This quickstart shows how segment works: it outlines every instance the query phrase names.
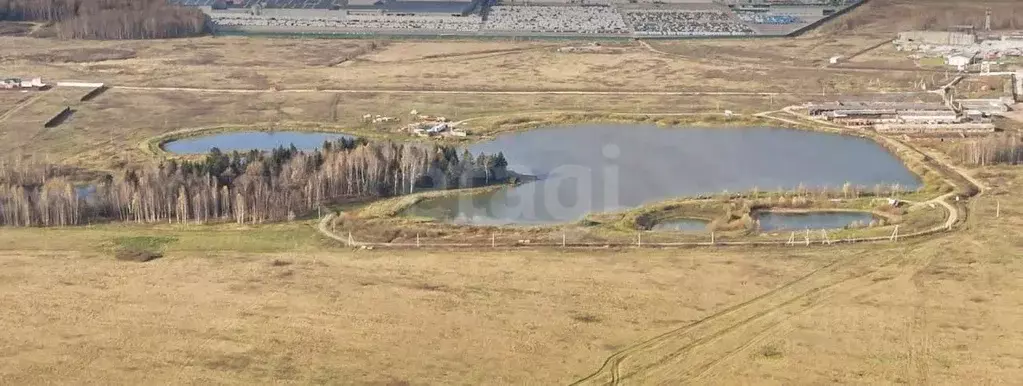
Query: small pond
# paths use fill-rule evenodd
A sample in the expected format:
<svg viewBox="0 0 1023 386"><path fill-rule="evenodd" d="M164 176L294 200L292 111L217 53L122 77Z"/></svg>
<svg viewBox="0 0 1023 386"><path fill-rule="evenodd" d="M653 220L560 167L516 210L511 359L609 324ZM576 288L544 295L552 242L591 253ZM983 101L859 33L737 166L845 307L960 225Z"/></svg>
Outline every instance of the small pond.
<svg viewBox="0 0 1023 386"><path fill-rule="evenodd" d="M657 231L690 232L701 232L706 231L709 224L709 222L703 220L688 218L676 218L674 219L669 219L658 222L650 230Z"/></svg>
<svg viewBox="0 0 1023 386"><path fill-rule="evenodd" d="M223 152L239 151L244 152L254 149L261 150L269 150L283 146L288 148L292 145L301 150L311 150L321 147L325 141L333 141L343 138L353 138L349 135L334 133L286 131L271 132L256 131L244 131L240 132L230 132L185 138L165 143L163 147L166 151L177 154L200 154L209 152L214 147L218 148Z"/></svg>
<svg viewBox="0 0 1023 386"><path fill-rule="evenodd" d="M754 218L760 220L760 231L765 232L784 230L798 230L811 229L811 230L844 228L856 222L866 225L877 218L872 213L866 212L822 212L800 213L767 212L754 213Z"/></svg>
<svg viewBox="0 0 1023 386"><path fill-rule="evenodd" d="M549 224L576 221L588 213L631 208L672 197L744 191L757 187L762 190L792 189L798 186L840 188L846 181L855 185L900 184L905 190L920 187L920 181L900 160L870 139L789 129L757 127L733 128L670 128L638 124L581 124L545 128L499 136L492 141L471 145L469 149L473 154L503 152L510 164L509 169L523 174L538 176L539 180L471 197L459 196L422 201L406 213L466 224Z"/></svg>

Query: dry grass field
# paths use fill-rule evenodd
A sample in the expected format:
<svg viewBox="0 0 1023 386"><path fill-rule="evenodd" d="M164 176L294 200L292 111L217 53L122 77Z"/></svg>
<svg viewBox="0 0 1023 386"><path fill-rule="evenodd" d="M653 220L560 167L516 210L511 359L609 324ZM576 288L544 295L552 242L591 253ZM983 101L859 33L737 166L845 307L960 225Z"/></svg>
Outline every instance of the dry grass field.
<svg viewBox="0 0 1023 386"><path fill-rule="evenodd" d="M764 49L761 43L769 40L723 42L719 47L712 43L680 43L675 49L683 51L683 56L667 56L650 51L632 42L613 51L597 53L558 53L558 47L579 43L446 41L442 42L418 41L383 42L343 40L311 40L220 37L150 42L83 42L73 49L52 40L28 38L0 38L0 50L11 53L0 57L6 73L42 76L52 80L89 80L124 86L142 86L265 89L448 90L542 90L713 91L817 93L823 80L835 84L833 91L850 92L908 90L921 75L910 72L878 73L879 82L868 84L858 83L856 71L805 67L788 68L784 65L809 64L804 57L796 58ZM820 49L819 57L826 58L828 50ZM787 51L791 56L799 53L799 48Z"/></svg>
<svg viewBox="0 0 1023 386"><path fill-rule="evenodd" d="M101 224L68 228L0 228L0 384L345 384L394 385L565 384L582 379L605 385L614 374L625 384L1015 384L1023 375L1023 203L1021 167L996 166L969 170L990 189L968 203L967 219L953 232L896 243L799 247L567 250L536 248L461 250L355 250L318 234L315 219L260 225ZM839 95L851 98L919 98L866 94L881 91L909 91L922 78L930 86L942 83L944 75L919 67L880 42L902 29L976 22L987 6L1011 18L1016 1L875 0L819 30L794 39L706 40L649 43L621 42L606 53L563 53L556 49L579 42L313 40L226 37L149 41L73 41L0 35L0 75L103 82L115 86L88 102L78 101L88 90L60 87L39 93L0 93L0 160L36 159L112 172L158 160L141 146L151 138L183 129L216 127L309 128L394 137L411 110L463 120L485 133L501 124L551 113L704 113L728 110L745 115ZM155 247L163 257L143 263L116 259L118 249L135 243ZM632 91L779 92L774 96L625 94ZM66 105L76 112L63 124L46 130L41 124ZM251 92L180 91L138 88L153 86L256 90ZM947 151L956 139L913 142L933 153ZM381 125L362 122L364 113L401 117L403 122ZM846 67L825 67L828 57L857 55ZM608 91L604 94L502 93L536 91ZM10 25L10 35L22 35L33 26ZM993 85L965 83L980 93Z"/></svg>
<svg viewBox="0 0 1023 386"><path fill-rule="evenodd" d="M336 251L301 254L171 253L169 257L143 265L121 263L101 254L71 252L2 254L2 296L6 311L0 321L7 331L0 340L4 363L0 375L5 384L23 384L44 379L62 383L244 383L415 384L563 384L583 375L611 352L658 330L693 321L731 303L743 301L813 268L818 263L795 254L768 260L733 254L706 254L696 259L670 252L578 254L537 251L467 253L357 253Z"/></svg>
<svg viewBox="0 0 1023 386"><path fill-rule="evenodd" d="M847 35L876 36L896 33L900 31L919 29L929 29L940 30L959 25L972 25L983 28L986 10L991 9L993 16L992 28L1003 30L1014 30L1023 28L1023 14L1019 13L1018 2L1014 0L977 0L971 1L949 0L872 0L809 34L814 35Z"/></svg>
<svg viewBox="0 0 1023 386"><path fill-rule="evenodd" d="M966 229L937 238L892 245L742 249L560 251L551 249L476 251L352 251L318 239L310 226L299 223L260 227L143 227L110 225L76 229L32 230L6 229L0 233L0 295L7 311L0 316L0 350L2 383L135 383L564 384L596 370L607 356L641 341L703 319L704 323L651 350L637 352L622 362L622 374L639 385L657 378L731 384L911 383L956 384L978 380L985 384L1008 384L1019 378L1023 288L1017 279L1023 267L1017 256L1023 241L1016 230L1023 226L1022 199L1011 191L1023 181L1019 169L999 167L976 172L993 189L975 202ZM119 237L158 236L170 239L163 258L143 264L113 260L109 250ZM664 349L680 349L684 356L666 356ZM994 218L996 202L1000 202L1000 217ZM728 313L730 305L746 304Z"/></svg>
<svg viewBox="0 0 1023 386"><path fill-rule="evenodd" d="M402 135L395 131L408 122L408 112L416 108L420 113L444 116L457 120L482 118L467 125L485 131L485 124L511 114L546 113L550 112L653 113L680 114L729 110L746 115L803 101L791 96L712 96L708 97L647 95L527 95L425 94L352 93L339 94L320 92L298 93L263 92L246 94L129 90L114 88L87 102L76 101L85 90L59 87L39 94L37 99L6 120L0 119L0 151L10 156L41 157L104 169L111 169L151 161L152 157L138 146L152 137L183 129L229 126L290 129L315 127L321 129L369 135ZM44 129L41 125L67 103L76 111L72 118L56 128ZM402 118L401 122L371 125L362 119L363 114L378 114Z"/></svg>

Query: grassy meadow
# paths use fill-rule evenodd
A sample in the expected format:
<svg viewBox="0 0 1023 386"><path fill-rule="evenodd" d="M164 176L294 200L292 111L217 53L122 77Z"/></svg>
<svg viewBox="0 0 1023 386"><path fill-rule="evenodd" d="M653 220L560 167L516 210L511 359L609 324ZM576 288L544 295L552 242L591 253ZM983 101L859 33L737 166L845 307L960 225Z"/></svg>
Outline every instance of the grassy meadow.
<svg viewBox="0 0 1023 386"><path fill-rule="evenodd" d="M581 241L632 240L637 226L660 215L722 216L726 202L679 200L635 211L591 216L602 224L516 230L441 227L415 219L390 217L402 201L342 203L332 210L377 213L375 222L346 218L382 241L412 242L418 234L452 242L504 240L497 248L356 249L319 234L317 218L267 224L161 224L105 223L63 228L0 228L0 384L259 384L460 385L604 383L615 373L631 384L1012 384L1023 378L1023 259L1022 169L1014 165L958 165L987 188L978 196L957 204L963 215L953 231L899 242L840 245L674 248L599 247L584 249L509 245L521 239L557 243L565 236ZM166 156L152 147L159 139L208 130L314 128L380 138L401 138L411 110L462 121L477 138L549 124L591 120L634 121L670 125L780 124L751 115L812 101L846 98L924 99L934 95L870 93L918 91L920 79L932 87L944 79L881 43L899 29L974 20L989 3L1004 17L1015 1L875 0L808 35L792 39L657 41L647 45L630 42L598 54L558 52L561 42L324 40L212 37L149 41L65 41L45 38L0 36L0 65L9 76L104 82L113 87L89 102L78 101L87 90L61 87L37 93L0 93L0 161L45 162L110 173L158 162ZM955 147L970 139L900 139L923 151L895 150L918 173L939 161L957 162ZM945 219L944 209L924 204L899 215L907 229L924 229ZM922 176L932 189L901 197L922 202L952 191L935 172ZM813 209L878 209L876 203L853 200L842 204L812 204ZM76 112L59 127L43 128L42 123L66 105ZM399 123L373 124L362 120L365 114L399 117ZM891 230L880 226L837 235L887 235ZM827 67L824 62L833 55L851 57L847 64ZM152 89L147 87L238 89L234 91ZM991 89L992 83L968 84L974 94ZM787 234L741 235L735 237L785 239ZM1023 123L999 122L1014 133ZM724 109L740 115L725 121ZM2 30L37 28L18 24Z"/></svg>

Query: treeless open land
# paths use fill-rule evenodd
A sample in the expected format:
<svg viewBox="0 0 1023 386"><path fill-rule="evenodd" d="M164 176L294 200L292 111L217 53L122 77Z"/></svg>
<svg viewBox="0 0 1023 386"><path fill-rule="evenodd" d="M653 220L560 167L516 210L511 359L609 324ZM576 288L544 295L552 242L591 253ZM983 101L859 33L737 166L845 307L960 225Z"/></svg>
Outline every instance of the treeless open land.
<svg viewBox="0 0 1023 386"><path fill-rule="evenodd" d="M962 220L949 232L897 242L776 247L614 248L355 249L321 235L313 218L273 224L101 224L61 228L0 228L0 384L269 384L609 384L1012 384L1023 378L1023 196L1020 166L959 167L985 185L982 193L966 202ZM587 42L537 41L320 40L209 37L156 41L68 41L23 37L0 37L2 75L108 83L113 87L87 102L79 100L88 89L61 87L35 93L0 93L0 158L5 162L32 160L110 173L159 162L168 155L146 150L152 138L190 128L312 129L354 133L373 138L397 138L404 122L371 125L361 118L368 113L407 118L409 110L461 120L485 133L496 133L502 123L528 125L534 118L560 114L595 119L611 114L719 114L728 109L743 116L836 96L919 100L936 96L915 93L922 78L930 89L944 83L944 74L919 67L878 44L902 27L939 26L974 21L986 2L876 0L803 37L780 39L607 43L599 53L565 53L558 48ZM961 139L907 141L941 161ZM141 245L163 256L142 263L119 255L121 248ZM75 113L57 128L41 124L68 105ZM856 55L847 68L825 66L827 57ZM999 10L1014 2L990 1Z"/></svg>
<svg viewBox="0 0 1023 386"><path fill-rule="evenodd" d="M4 383L26 384L43 379L55 382L267 383L442 384L567 384L596 370L604 359L639 342L702 320L701 324L677 333L670 341L626 357L621 366L623 379L643 384L666 379L729 383L961 383L976 379L997 385L1018 379L1022 288L1017 278L1023 268L1016 256L1023 245L1020 195L1010 193L1023 179L1016 168L996 167L975 172L993 189L973 203L971 217L964 229L940 237L907 243L833 247L739 249L559 251L555 249L473 251L353 251L319 239L309 225L146 227L108 225L73 229L5 229L0 235L1 295L7 310L0 317ZM117 261L108 252L118 237L169 237L165 257L146 263Z"/></svg>
<svg viewBox="0 0 1023 386"><path fill-rule="evenodd" d="M700 49L683 44L684 57L659 54L633 42L616 42L592 52L563 52L558 48L587 45L585 41L500 43L472 41L378 41L277 39L232 37L211 37L155 41L76 41L76 49L54 40L9 37L0 40L0 48L8 53L0 61L7 72L33 74L56 80L97 79L119 86L194 87L222 89L234 88L247 89L465 90L469 91L518 90L522 91L553 90L703 91L820 93L819 79L835 83L832 92L907 91L923 76L912 72L878 73L876 81L867 85L857 81L857 71L815 67L824 54L807 56L801 51L778 49L781 41L761 38L752 42L725 42ZM877 41L855 37L849 46L834 45L834 52L841 53ZM825 44L828 38L814 38L812 44ZM745 50L731 46L751 44L755 47ZM770 42L767 50L760 42Z"/></svg>

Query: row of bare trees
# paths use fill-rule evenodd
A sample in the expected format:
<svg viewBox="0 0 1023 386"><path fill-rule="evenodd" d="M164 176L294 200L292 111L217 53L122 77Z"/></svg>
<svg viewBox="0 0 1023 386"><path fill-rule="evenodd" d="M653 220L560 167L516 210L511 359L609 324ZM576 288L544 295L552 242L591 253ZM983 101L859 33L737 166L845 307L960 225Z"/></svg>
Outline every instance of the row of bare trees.
<svg viewBox="0 0 1023 386"><path fill-rule="evenodd" d="M1008 134L986 137L962 142L954 149L953 154L961 163L980 166L996 164L1023 164L1023 138L1018 135Z"/></svg>
<svg viewBox="0 0 1023 386"><path fill-rule="evenodd" d="M54 22L58 36L64 38L87 39L147 39L192 36L204 33L208 30L208 18L198 9L171 5L165 0L0 0L0 20L20 20Z"/></svg>
<svg viewBox="0 0 1023 386"><path fill-rule="evenodd" d="M193 162L170 161L147 169L133 170L86 187L76 187L65 178L40 171L16 171L13 164L0 171L0 225L19 226L62 226L104 221L203 223L221 221L248 223L290 220L315 210L323 205L345 199L407 194L421 189L466 186L504 182L513 176L504 169L507 164L502 155L473 157L465 152L460 158L453 148L431 145L413 144L340 142L312 152L281 148L274 151L224 154L215 149L201 161Z"/></svg>

